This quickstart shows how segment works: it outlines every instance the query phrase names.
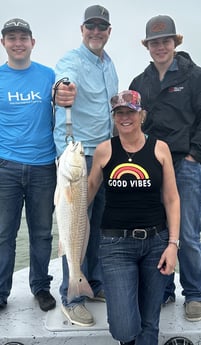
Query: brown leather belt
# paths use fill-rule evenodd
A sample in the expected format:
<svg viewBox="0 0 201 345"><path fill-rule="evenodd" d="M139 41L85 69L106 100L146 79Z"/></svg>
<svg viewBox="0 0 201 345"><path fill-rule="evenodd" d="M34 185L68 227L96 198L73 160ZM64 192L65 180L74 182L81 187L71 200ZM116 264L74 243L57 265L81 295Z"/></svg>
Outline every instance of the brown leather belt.
<svg viewBox="0 0 201 345"><path fill-rule="evenodd" d="M106 237L121 237L125 238L129 237L137 239L144 240L155 235L168 227L167 226L165 223L158 225L141 229L142 228L128 229L102 229L102 235Z"/></svg>

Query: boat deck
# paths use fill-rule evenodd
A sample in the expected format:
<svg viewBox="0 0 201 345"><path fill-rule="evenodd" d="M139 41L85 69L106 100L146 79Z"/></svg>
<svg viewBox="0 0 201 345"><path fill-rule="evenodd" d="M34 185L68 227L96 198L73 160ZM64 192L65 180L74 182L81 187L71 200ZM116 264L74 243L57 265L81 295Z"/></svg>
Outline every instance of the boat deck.
<svg viewBox="0 0 201 345"><path fill-rule="evenodd" d="M0 312L0 345L4 345L8 342L14 341L18 341L26 345L95 345L116 345L119 343L113 339L109 333L106 318L106 308L105 303L99 302L87 302L87 306L94 316L96 323L94 326L86 328L73 325L65 318L60 309L60 303L59 288L61 277L61 258L50 261L50 274L54 275L51 291L57 301L57 307L53 310L46 313L40 310L38 303L31 294L28 283L28 268L23 269L14 273L12 293L8 301L8 307ZM178 281L178 274L176 274L177 288L177 299L176 303L163 307L161 313L160 328L159 345L164 345L166 341L175 336L182 336L191 340L193 345L197 345L201 344L201 321L197 322L187 322L184 317L183 298L181 295L181 288Z"/></svg>

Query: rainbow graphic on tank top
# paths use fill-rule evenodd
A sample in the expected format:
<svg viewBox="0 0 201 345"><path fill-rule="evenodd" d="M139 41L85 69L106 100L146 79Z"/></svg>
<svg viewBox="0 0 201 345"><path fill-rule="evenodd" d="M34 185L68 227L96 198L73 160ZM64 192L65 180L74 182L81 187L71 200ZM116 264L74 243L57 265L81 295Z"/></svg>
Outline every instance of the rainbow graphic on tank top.
<svg viewBox="0 0 201 345"><path fill-rule="evenodd" d="M149 175L147 171L144 168L137 164L129 163L123 163L118 165L112 170L112 171L110 175L110 179L121 179L122 176L126 174L130 174L135 176L136 179L149 179Z"/></svg>

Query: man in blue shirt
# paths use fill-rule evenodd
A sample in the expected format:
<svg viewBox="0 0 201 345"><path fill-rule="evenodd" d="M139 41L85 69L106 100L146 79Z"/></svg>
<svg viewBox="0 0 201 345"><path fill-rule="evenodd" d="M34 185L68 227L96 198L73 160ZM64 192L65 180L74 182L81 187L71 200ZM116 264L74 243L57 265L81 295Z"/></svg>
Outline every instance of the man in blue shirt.
<svg viewBox="0 0 201 345"><path fill-rule="evenodd" d="M88 7L85 11L84 19L81 29L83 40L81 46L78 48L66 53L62 59L56 64L56 80L58 81L68 76L70 83L69 87L60 82L55 96L56 104L60 104L56 108L56 121L54 135L58 158L62 153L66 146L66 111L64 106L72 105L71 111L73 136L76 141L81 141L84 147L86 158L88 173L91 169L93 154L96 147L99 143L110 138L113 131L110 102L111 97L117 93L118 85L118 77L113 63L103 48L107 42L111 32L108 10L103 7L98 5ZM90 206L88 211L90 220L90 236L83 269L87 277L95 296L94 300L105 301L102 284L101 271L98 256L98 251L100 235L100 225L104 203L104 191L102 185L93 202ZM63 281L60 288L62 300L62 311L73 323L83 326L90 326L94 324L94 318L84 305L84 296L75 300L68 304L67 300L68 278L68 267L65 255L63 258Z"/></svg>
<svg viewBox="0 0 201 345"><path fill-rule="evenodd" d="M31 53L35 43L29 24L22 19L15 18L6 22L2 30L2 37L1 42L8 54L8 61L0 67L0 210L0 310L6 307L8 297L11 291L13 270L14 271L16 239L20 224L23 205L25 204L25 209L30 241L30 267L29 282L31 290L38 301L41 308L44 312L55 307L56 301L49 291L52 278L48 273L48 267L51 255L52 237L51 231L52 227L52 216L54 208L53 200L56 181L56 170L55 163L56 151L53 136L53 118L51 100L52 86L55 80L55 75L52 69L30 60Z"/></svg>

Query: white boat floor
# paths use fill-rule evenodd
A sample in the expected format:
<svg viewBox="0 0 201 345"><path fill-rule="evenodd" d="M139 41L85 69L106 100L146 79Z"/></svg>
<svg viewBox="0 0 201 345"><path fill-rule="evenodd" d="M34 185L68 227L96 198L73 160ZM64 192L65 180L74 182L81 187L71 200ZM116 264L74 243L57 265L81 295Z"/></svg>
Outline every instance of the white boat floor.
<svg viewBox="0 0 201 345"><path fill-rule="evenodd" d="M192 341L194 345L201 345L201 321L194 322L190 322L185 319L184 298L181 294L182 290L181 286L179 282L179 274L175 272L176 296L176 302L168 304L162 308L160 318L160 337L159 335L160 340L159 344L162 345L168 340L173 337L179 336L184 337ZM174 344L183 344L182 342Z"/></svg>
<svg viewBox="0 0 201 345"><path fill-rule="evenodd" d="M4 345L8 342L17 341L25 345L95 345L118 345L117 341L113 340L108 330L108 326L106 320L105 303L101 302L89 302L87 303L95 318L96 324L91 327L84 327L73 325L66 319L61 310L61 301L59 293L59 288L62 276L61 267L61 257L50 261L49 272L54 278L51 284L51 292L56 299L57 303L57 307L53 310L46 313L40 310L38 303L30 291L28 280L29 272L28 268L23 269L14 273L13 280L13 286L11 294L8 300L8 307L0 311L0 345Z"/></svg>
<svg viewBox="0 0 201 345"><path fill-rule="evenodd" d="M25 345L79 345L108 345L117 345L118 343L113 339L109 333L106 317L106 305L102 302L87 302L87 307L92 313L95 319L95 325L91 327L80 327L72 324L66 319L61 310L61 303L59 293L59 288L61 281L61 259L59 258L51 261L50 266L50 272L54 277L51 287L51 291L57 301L57 307L53 310L46 313L41 311L36 300L31 294L28 282L28 276L29 272L28 268L15 272L13 279L13 286L11 295L8 300L8 307L0 312L0 345L4 345L9 341L20 341ZM161 314L160 325L159 345L164 345L166 341L175 336L182 336L191 340L194 345L201 345L201 321L195 322L189 322L185 320L184 315L184 306L183 308L184 299L181 295L181 288L179 282L178 274L176 274L177 297L176 302L162 308Z"/></svg>
<svg viewBox="0 0 201 345"><path fill-rule="evenodd" d="M50 331L56 332L67 331L71 331L80 330L84 331L89 330L89 331L96 330L108 330L108 326L106 318L106 307L105 303L97 302L86 302L85 304L87 308L92 314L94 318L95 323L93 326L89 327L84 327L75 325L70 322L61 311L61 310L60 306L58 306L53 310L48 312L47 315L45 322L45 327Z"/></svg>

